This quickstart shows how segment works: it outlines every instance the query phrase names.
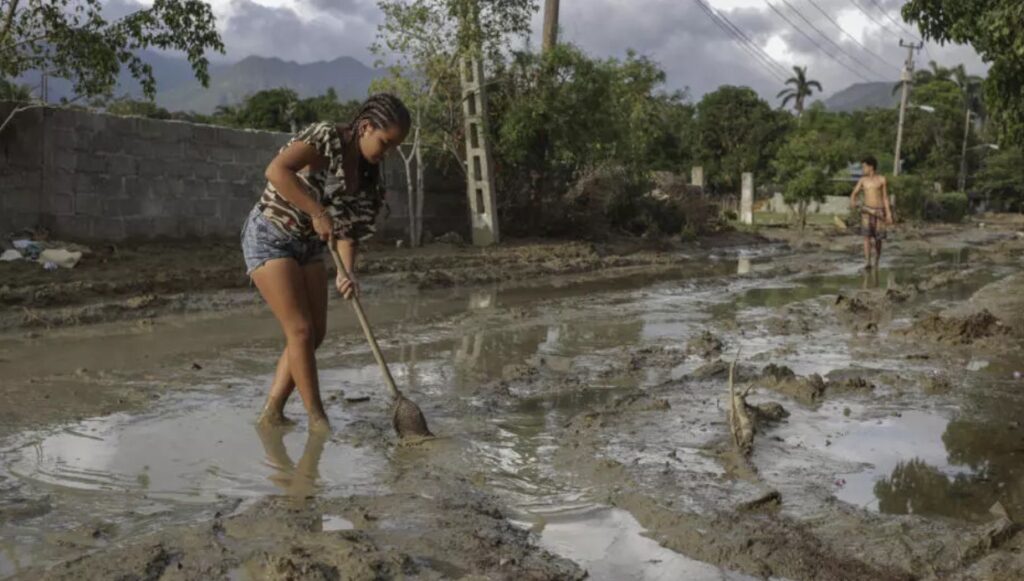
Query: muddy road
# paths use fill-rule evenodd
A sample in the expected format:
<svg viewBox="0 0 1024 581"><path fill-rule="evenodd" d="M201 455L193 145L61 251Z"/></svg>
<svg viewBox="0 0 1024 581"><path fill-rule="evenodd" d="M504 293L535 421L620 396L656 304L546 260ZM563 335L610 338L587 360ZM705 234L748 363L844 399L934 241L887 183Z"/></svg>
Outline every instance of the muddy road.
<svg viewBox="0 0 1024 581"><path fill-rule="evenodd" d="M281 345L274 323L245 288L184 292L172 301L210 307L103 318L101 324L58 325L60 310L129 299L99 293L83 304L17 304L34 297L8 287L8 308L33 308L38 324L12 325L0 343L0 578L276 579L1006 579L1024 576L1024 378L1024 223L1003 218L986 224L901 231L876 273L860 272L856 238L819 232L764 231L765 236L662 252L604 253L585 245L516 252L530 259L435 259L434 267L384 268L365 280L366 305L400 386L422 407L439 439L413 446L395 443L379 372L346 304L332 302L328 337L318 355L333 436L307 438L301 404L293 400L286 411L300 422L292 431L257 431L254 424ZM728 364L739 351L736 376L757 421L751 455L738 455L728 435Z"/></svg>

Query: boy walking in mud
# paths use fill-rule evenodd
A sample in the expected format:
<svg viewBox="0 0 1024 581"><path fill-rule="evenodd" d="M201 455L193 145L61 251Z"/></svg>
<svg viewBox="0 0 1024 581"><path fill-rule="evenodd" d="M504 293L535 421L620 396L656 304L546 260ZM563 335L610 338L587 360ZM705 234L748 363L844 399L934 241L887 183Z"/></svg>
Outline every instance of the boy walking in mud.
<svg viewBox="0 0 1024 581"><path fill-rule="evenodd" d="M886 236L886 227L893 223L888 194L886 177L877 174L877 160L872 156L868 156L861 160L863 175L856 185L851 195L850 205L851 209L857 208L857 197L860 192L864 191L864 201L860 208L861 222L861 232L864 238L864 246L865 269L878 268L883 242ZM874 249L874 262L872 265L872 245Z"/></svg>

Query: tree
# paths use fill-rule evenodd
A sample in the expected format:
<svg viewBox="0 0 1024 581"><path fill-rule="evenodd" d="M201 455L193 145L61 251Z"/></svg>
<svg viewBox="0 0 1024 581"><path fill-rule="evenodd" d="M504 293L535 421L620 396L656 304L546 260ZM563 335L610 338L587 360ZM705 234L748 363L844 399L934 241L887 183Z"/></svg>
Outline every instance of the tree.
<svg viewBox="0 0 1024 581"><path fill-rule="evenodd" d="M995 122L1001 136L1009 144L1024 145L1024 101L1020 97L1024 90L1024 37L1020 32L1024 25L1024 11L1019 0L910 0L901 8L904 19L917 25L925 37L942 42L969 43L991 66L984 84L985 100L989 119Z"/></svg>
<svg viewBox="0 0 1024 581"><path fill-rule="evenodd" d="M698 156L704 166L708 184L713 191L736 192L742 172L752 172L766 178L771 170L770 162L783 141L792 122L792 117L787 113L774 110L749 87L722 86L717 90L704 96L697 106L697 140Z"/></svg>
<svg viewBox="0 0 1024 581"><path fill-rule="evenodd" d="M144 117L154 119L171 119L172 115L165 109L157 105L153 101L132 99L132 98L125 96L123 97L98 104L108 113L114 115Z"/></svg>
<svg viewBox="0 0 1024 581"><path fill-rule="evenodd" d="M806 76L807 67L802 67L794 66L793 68L795 75L786 80L785 84L794 86L785 89L778 94L776 98L782 98L781 108L785 108L790 101L794 101L794 109L797 113L798 118L802 117L806 98L812 95L814 89L816 88L818 92L822 92L822 86L817 80L808 80Z"/></svg>
<svg viewBox="0 0 1024 581"><path fill-rule="evenodd" d="M802 227L805 227L808 205L812 202L822 202L831 190L829 178L842 168L852 156L852 142L837 135L821 132L814 128L794 132L780 149L773 163L777 177L783 187L783 197L787 204L796 206Z"/></svg>
<svg viewBox="0 0 1024 581"><path fill-rule="evenodd" d="M1007 148L990 154L985 160L976 178L975 186L979 194L983 195L992 206L1001 210L1010 211L1024 212L1024 150L1017 148Z"/></svg>
<svg viewBox="0 0 1024 581"><path fill-rule="evenodd" d="M31 91L30 87L10 82L0 78L0 101L6 101L18 103L27 103L31 101Z"/></svg>
<svg viewBox="0 0 1024 581"><path fill-rule="evenodd" d="M101 15L101 0L0 0L0 78L14 79L29 71L38 71L70 81L78 98L90 98L109 94L115 88L121 67L127 67L133 77L138 80L146 97L152 99L157 91L152 69L136 52L148 48L181 51L186 55L198 80L206 87L209 80L207 50L224 51L210 5L200 0L156 0L147 8L143 8L114 21L108 21Z"/></svg>
<svg viewBox="0 0 1024 581"><path fill-rule="evenodd" d="M400 95L409 107L413 122L410 137L399 152L405 165L410 217L410 244L418 247L421 241L425 162L423 151L425 143L444 143L443 131L431 123L431 118L443 117L444 110L455 111L461 108L461 91L449 90L438 92L442 85L449 87L459 79L460 60L470 56L494 63L507 48L509 37L528 34L532 14L536 8L535 0L379 0L378 5L383 15L383 21L378 28L377 42L370 48L379 58L391 61L391 77L374 83L374 90L388 89ZM447 99L447 106L440 102L439 94ZM458 107L451 106L453 99L457 99Z"/></svg>

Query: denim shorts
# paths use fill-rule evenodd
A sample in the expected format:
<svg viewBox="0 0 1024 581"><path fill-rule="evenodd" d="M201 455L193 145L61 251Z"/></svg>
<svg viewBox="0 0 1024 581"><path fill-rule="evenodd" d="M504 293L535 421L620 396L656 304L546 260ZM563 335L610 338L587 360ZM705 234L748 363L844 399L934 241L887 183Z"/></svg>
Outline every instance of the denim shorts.
<svg viewBox="0 0 1024 581"><path fill-rule="evenodd" d="M241 232L241 244L248 275L270 260L281 258L290 258L296 260L301 267L318 260L322 261L327 245L318 238L302 238L296 237L282 230L264 216L258 204L253 209L245 220Z"/></svg>

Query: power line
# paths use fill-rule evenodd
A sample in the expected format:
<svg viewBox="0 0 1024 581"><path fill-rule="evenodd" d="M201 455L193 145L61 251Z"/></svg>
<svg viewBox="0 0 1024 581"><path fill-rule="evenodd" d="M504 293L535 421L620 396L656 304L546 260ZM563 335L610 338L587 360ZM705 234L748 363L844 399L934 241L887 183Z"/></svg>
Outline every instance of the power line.
<svg viewBox="0 0 1024 581"><path fill-rule="evenodd" d="M866 82L872 81L858 71L852 68L842 61L838 59L826 50L816 41L775 6L769 0L765 0L766 4L781 18L785 21L795 30L827 56L838 64L846 69Z"/></svg>
<svg viewBox="0 0 1024 581"><path fill-rule="evenodd" d="M923 40L917 35L904 29L896 23L897 31L890 26L882 22L877 18L871 15L871 12L862 6L859 0L850 0L870 21L888 32L894 32L898 35L902 32L906 32L911 36L919 40ZM932 55L932 51L928 49L928 44L925 44L924 47L929 59L936 60ZM882 12L885 16L894 22L896 21L883 9ZM881 9L883 7L878 3L870 0Z"/></svg>
<svg viewBox="0 0 1024 581"><path fill-rule="evenodd" d="M714 23L721 29L738 41L740 46L749 54L773 77L780 82L785 83L784 67L757 46L746 34L723 15L702 0L694 0Z"/></svg>
<svg viewBox="0 0 1024 581"><path fill-rule="evenodd" d="M787 0L781 0L784 4L811 28L834 47L842 54L856 63L869 74L876 75L878 74L860 60L845 50L844 48L834 41L798 10Z"/></svg>
<svg viewBox="0 0 1024 581"><path fill-rule="evenodd" d="M764 64L780 81L784 82L787 69L762 49L736 25L723 14L712 7L703 0L696 0L701 7L721 28L738 40L745 49L760 62Z"/></svg>
<svg viewBox="0 0 1024 581"><path fill-rule="evenodd" d="M899 67L895 66L873 51L869 49L854 36L846 30L833 18L824 10L820 6L815 0L808 0L812 6L834 25L840 31L856 43L859 47L872 56L877 60L893 70L900 71Z"/></svg>
<svg viewBox="0 0 1024 581"><path fill-rule="evenodd" d="M882 14L889 20L894 23L897 27L917 40L922 40L920 36L909 30L904 27L903 24L891 17L884 7L879 4L877 0L869 0L873 5L877 7Z"/></svg>

